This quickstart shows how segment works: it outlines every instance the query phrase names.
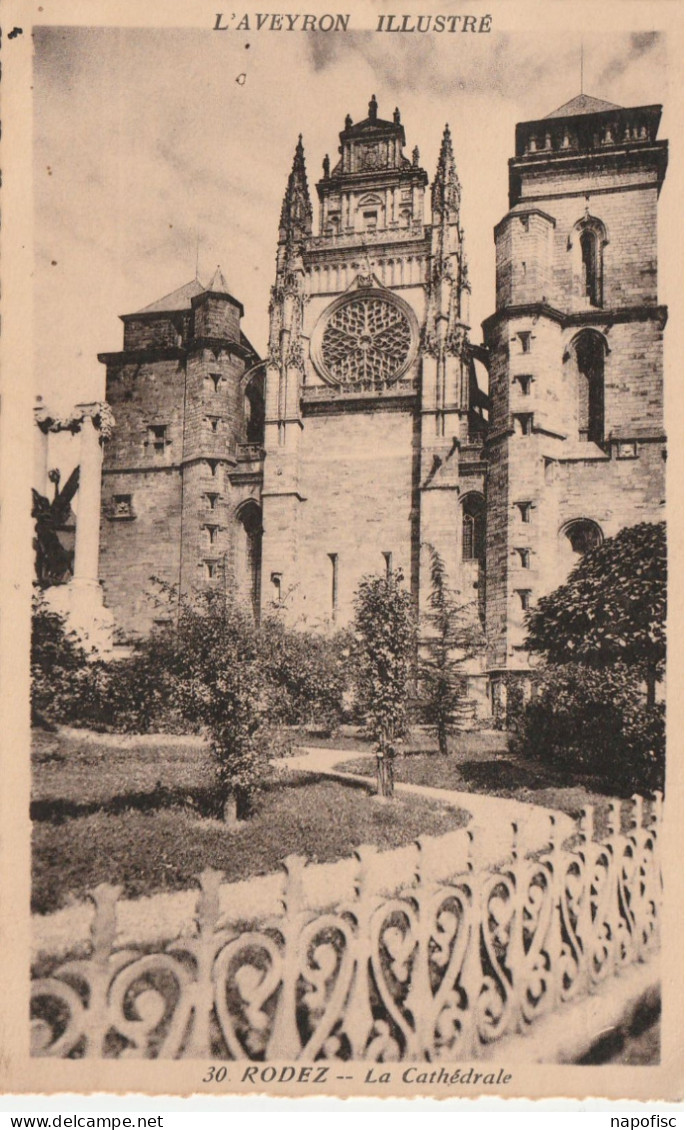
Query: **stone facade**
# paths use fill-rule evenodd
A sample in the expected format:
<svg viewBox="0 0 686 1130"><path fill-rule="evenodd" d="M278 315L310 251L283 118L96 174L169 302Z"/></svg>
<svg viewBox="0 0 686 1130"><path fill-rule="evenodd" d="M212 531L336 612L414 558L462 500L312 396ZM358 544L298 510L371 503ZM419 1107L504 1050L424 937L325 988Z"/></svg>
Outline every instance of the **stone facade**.
<svg viewBox="0 0 686 1130"><path fill-rule="evenodd" d="M107 602L125 639L144 633L168 614L155 601L155 578L176 591L186 592L209 585L236 588L249 601L255 590L251 521L253 507L259 513L262 448L248 443L252 411L258 413L262 395L258 356L240 330L243 307L230 293L219 270L207 289L196 280L137 314L124 315L124 350L98 357L107 367L106 395L117 424L104 452L99 571Z"/></svg>
<svg viewBox="0 0 686 1130"><path fill-rule="evenodd" d="M355 588L364 574L401 567L420 611L426 599L425 543L439 549L454 588L485 624L489 649L475 676L497 689L500 674L529 666L523 647L525 608L564 579L579 553L625 526L663 517L665 437L662 416L662 334L667 312L658 304L656 250L657 199L666 168L666 142L656 140L660 107L625 110L582 95L546 118L516 126L516 155L510 162L510 210L496 228L496 311L484 324L484 346L469 341L469 279L460 212L461 193L448 126L431 186L416 149L408 158L400 112L381 120L374 96L363 121L345 120L335 165L326 157L318 184L319 220L315 231L302 142L297 145L280 218L266 358L260 361L240 330L241 308L218 273L207 289L195 282L135 315L124 315L124 350L107 356L107 396L118 422L103 467L101 574L106 597L125 633L147 630L156 617L147 595L153 575L186 592L203 585L224 585L259 611L278 606L291 623L327 631L351 621Z"/></svg>
<svg viewBox="0 0 686 1130"><path fill-rule="evenodd" d="M663 518L665 441L662 402L662 333L667 316L657 297L657 202L667 163L667 142L656 140L661 107L619 108L582 95L542 120L518 125L515 156L510 162L510 211L496 228L496 311L483 326L490 364L491 426L485 446L487 511L486 614L490 673L526 669L529 661L523 648L525 607L562 582L580 553L623 527Z"/></svg>
<svg viewBox="0 0 686 1130"><path fill-rule="evenodd" d="M302 145L298 145L282 211L267 360L262 604L280 600L290 621L323 628L350 622L355 590L363 574L401 567L419 605L423 566L422 543L431 542L443 553L454 585L476 606L477 560L461 565L461 499L469 492L483 501L482 443L486 427L486 394L479 389L468 333L469 282L460 213L460 187L447 126L430 195L430 223L425 222L425 193L429 180L415 148L411 159L405 156L405 135L397 108L391 120L381 120L373 97L365 120L346 119L334 168L326 156L317 190L320 204L319 227L315 234Z"/></svg>

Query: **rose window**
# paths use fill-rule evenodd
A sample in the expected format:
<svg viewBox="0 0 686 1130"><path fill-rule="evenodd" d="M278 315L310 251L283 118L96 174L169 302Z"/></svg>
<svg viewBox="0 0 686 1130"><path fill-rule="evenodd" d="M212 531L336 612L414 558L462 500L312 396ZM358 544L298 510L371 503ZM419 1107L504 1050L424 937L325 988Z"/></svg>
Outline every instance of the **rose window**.
<svg viewBox="0 0 686 1130"><path fill-rule="evenodd" d="M380 384L397 380L407 368L413 355L415 335L409 313L394 295L384 296L374 294L347 298L329 313L315 337L315 360L326 379L340 385L364 383Z"/></svg>

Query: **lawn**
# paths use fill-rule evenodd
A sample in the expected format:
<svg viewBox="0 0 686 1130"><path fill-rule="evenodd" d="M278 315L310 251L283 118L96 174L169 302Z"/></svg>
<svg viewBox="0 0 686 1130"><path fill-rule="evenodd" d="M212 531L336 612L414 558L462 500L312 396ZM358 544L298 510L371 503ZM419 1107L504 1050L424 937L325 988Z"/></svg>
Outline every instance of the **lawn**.
<svg viewBox="0 0 686 1130"><path fill-rule="evenodd" d="M570 775L542 764L515 758L507 753L504 735L474 733L459 735L451 739L449 756L443 758L435 751L408 751L395 760L395 781L513 799L560 810L576 818L585 806L607 803L611 794L596 777L578 778L570 783ZM346 772L370 775L376 773L376 758L363 756L340 764L337 768Z"/></svg>
<svg viewBox="0 0 686 1130"><path fill-rule="evenodd" d="M449 746L450 754L459 757L465 756L490 757L494 754L506 754L508 746L507 733L488 730L465 733L457 733L449 737ZM362 727L344 724L337 732L325 737L300 731L299 744L303 746L351 751L357 750L361 753L374 753L374 742L364 736L364 731ZM409 734L399 745L409 756L421 753L431 754L437 751L436 739L428 732L426 726L410 726Z"/></svg>
<svg viewBox="0 0 686 1130"><path fill-rule="evenodd" d="M227 881L273 872L288 853L303 854L320 863L349 855L363 842L389 849L411 841L421 834L440 834L467 823L467 814L417 797L378 802L367 788L286 771L272 777L258 799L254 816L231 831L213 816L213 764L207 751L196 738L185 742L69 733L47 734L36 732L33 753L33 911L45 914L82 897L101 881L122 884L126 898L185 888L209 865L224 872Z"/></svg>

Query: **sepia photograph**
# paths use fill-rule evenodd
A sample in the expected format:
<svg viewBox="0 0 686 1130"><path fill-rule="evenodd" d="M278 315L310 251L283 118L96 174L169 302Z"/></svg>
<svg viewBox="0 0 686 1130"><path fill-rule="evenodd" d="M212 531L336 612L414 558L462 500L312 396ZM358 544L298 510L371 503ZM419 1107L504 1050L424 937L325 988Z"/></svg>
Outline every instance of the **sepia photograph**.
<svg viewBox="0 0 686 1130"><path fill-rule="evenodd" d="M664 885L681 873L680 625L668 586L680 577L681 485L667 471L680 468L682 99L679 4L609 5L594 28L584 3L432 11L424 0L395 13L370 1L345 12L211 12L189 2L143 15L127 5L61 3L11 14L2 43L11 83L25 94L25 219L31 230L22 368L3 364L2 413L21 416L30 495L6 453L2 489L5 545L13 505L24 507L26 656L26 755L13 752L28 866L15 875L26 978L13 989L27 1045L4 1089L30 1091L469 1097L589 1096L674 1101L681 1099L681 893Z"/></svg>

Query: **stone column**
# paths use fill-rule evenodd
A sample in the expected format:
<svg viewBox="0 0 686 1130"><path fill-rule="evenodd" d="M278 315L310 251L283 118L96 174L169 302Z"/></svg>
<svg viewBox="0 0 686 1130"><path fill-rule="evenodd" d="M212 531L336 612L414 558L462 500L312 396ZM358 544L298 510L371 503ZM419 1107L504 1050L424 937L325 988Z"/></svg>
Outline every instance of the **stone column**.
<svg viewBox="0 0 686 1130"><path fill-rule="evenodd" d="M80 433L80 465L75 550L74 584L80 586L86 585L99 587L98 575L100 523L102 451L100 441L100 430L93 419L97 405L79 405L78 408L84 410Z"/></svg>

